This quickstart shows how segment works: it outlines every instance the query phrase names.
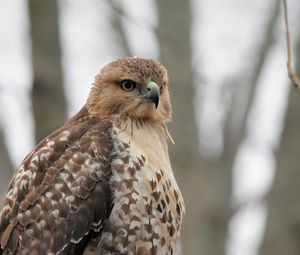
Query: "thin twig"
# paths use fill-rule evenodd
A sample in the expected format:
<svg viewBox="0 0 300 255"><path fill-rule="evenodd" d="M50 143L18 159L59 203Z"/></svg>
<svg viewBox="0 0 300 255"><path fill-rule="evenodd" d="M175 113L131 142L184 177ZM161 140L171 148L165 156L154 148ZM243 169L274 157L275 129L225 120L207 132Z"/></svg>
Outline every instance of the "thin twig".
<svg viewBox="0 0 300 255"><path fill-rule="evenodd" d="M298 89L300 89L300 82L296 74L295 70L292 66L292 58L291 49L290 36L288 20L288 15L287 4L286 0L282 0L282 1L284 12L285 27L287 46L287 55L288 59L287 64L288 74L295 87Z"/></svg>

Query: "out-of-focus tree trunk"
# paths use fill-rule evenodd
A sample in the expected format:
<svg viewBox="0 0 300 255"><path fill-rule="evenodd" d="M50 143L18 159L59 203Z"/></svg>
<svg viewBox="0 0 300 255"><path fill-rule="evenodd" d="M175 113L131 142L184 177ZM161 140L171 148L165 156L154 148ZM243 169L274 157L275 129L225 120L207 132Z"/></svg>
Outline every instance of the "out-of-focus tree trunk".
<svg viewBox="0 0 300 255"><path fill-rule="evenodd" d="M277 170L273 187L268 196L267 199L269 213L264 240L262 245L260 255L280 255L284 254L293 255L300 255L300 201L299 196L300 190L300 186L299 182L300 178L300 159L299 155L300 149L300 141L299 136L300 124L300 120L299 116L300 112L300 94L296 89L292 88L290 94L289 103L285 121L285 126L283 132L282 140L277 159ZM298 62L300 59L300 39L298 45ZM299 62L298 63L298 74L300 73Z"/></svg>
<svg viewBox="0 0 300 255"><path fill-rule="evenodd" d="M58 19L57 0L45 0L41 1L29 0L29 7L31 27L34 78L32 99L36 128L36 139L38 141L57 128L63 123L66 117L66 109L64 93L62 82L62 70L61 66L58 25Z"/></svg>
<svg viewBox="0 0 300 255"><path fill-rule="evenodd" d="M13 169L12 165L10 161L8 153L6 149L5 143L3 138L3 134L0 128L0 170L1 174L0 183L0 208L2 205L3 197L4 195L7 191L8 183L13 173L12 169Z"/></svg>
<svg viewBox="0 0 300 255"><path fill-rule="evenodd" d="M157 29L157 33L160 44L160 56L162 63L169 69L170 83L170 91L174 114L171 126L171 132L174 137L175 142L175 146L170 145L171 161L186 203L186 213L184 218L183 235L183 254L199 254L220 255L224 253L228 214L228 201L223 199L224 192L224 188L223 184L219 182L222 178L215 178L219 173L218 163L209 163L202 159L199 152L197 124L195 120L194 101L195 89L193 86L193 82L191 62L191 5L189 0L172 2L171 0L157 1L159 16L159 24Z"/></svg>
<svg viewBox="0 0 300 255"><path fill-rule="evenodd" d="M157 33L160 44L160 58L164 65L166 65L169 72L171 100L173 101L173 109L174 113L172 125L172 132L176 139L177 148L176 150L171 146L173 153L179 148L184 150L186 158L178 157L174 158L176 165L182 166L186 166L186 162L191 159L195 159L199 154L197 139L197 127L195 121L195 115L193 98L195 93L192 82L191 52L190 43L191 18L190 7L190 2L186 0L178 2L171 8L172 2L171 0L157 1L159 13L159 26L157 30Z"/></svg>

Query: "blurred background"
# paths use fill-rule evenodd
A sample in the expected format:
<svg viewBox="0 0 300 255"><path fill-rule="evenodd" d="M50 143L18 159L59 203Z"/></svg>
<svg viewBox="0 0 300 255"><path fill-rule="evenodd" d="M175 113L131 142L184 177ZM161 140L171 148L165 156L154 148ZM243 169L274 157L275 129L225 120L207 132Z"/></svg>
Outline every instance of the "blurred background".
<svg viewBox="0 0 300 255"><path fill-rule="evenodd" d="M181 255L300 255L300 93L290 85L286 68L286 47L281 4L280 0L253 0L249 1L231 0L59 0L0 0L0 192L2 200L13 172L38 141L60 126L84 105L95 75L106 64L122 56L138 56L158 59L168 68L170 79L170 90L174 113L170 129L176 144L169 147L173 169L186 201L186 212L182 234ZM300 66L300 6L299 0L288 0L295 65Z"/></svg>

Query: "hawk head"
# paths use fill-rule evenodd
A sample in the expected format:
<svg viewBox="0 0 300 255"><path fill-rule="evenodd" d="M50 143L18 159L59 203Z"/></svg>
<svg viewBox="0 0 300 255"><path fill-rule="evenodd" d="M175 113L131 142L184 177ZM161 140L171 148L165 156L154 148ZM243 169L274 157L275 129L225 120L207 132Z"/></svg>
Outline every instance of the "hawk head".
<svg viewBox="0 0 300 255"><path fill-rule="evenodd" d="M171 119L171 108L168 90L168 79L167 72L164 66L157 61L152 59L147 59L135 57L125 57L117 60L105 66L96 77L95 81L92 88L90 96L87 102L88 111L103 118L118 117L126 119L127 118L136 119L140 121L147 121L164 124Z"/></svg>

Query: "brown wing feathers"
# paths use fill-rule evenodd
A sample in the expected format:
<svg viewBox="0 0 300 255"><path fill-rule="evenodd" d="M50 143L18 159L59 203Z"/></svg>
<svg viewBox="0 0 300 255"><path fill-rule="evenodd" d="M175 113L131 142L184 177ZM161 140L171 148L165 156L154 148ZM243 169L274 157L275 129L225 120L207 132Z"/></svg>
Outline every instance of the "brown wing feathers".
<svg viewBox="0 0 300 255"><path fill-rule="evenodd" d="M0 235L1 247L5 254L23 251L19 254L52 254L56 254L62 251L64 255L85 237L90 230L99 231L104 221L108 216L111 201L108 180L110 173L109 158L112 145L110 139L110 123L88 116L84 108L80 112L60 129L56 131L43 140L24 161L16 173L10 185L0 220Z"/></svg>

